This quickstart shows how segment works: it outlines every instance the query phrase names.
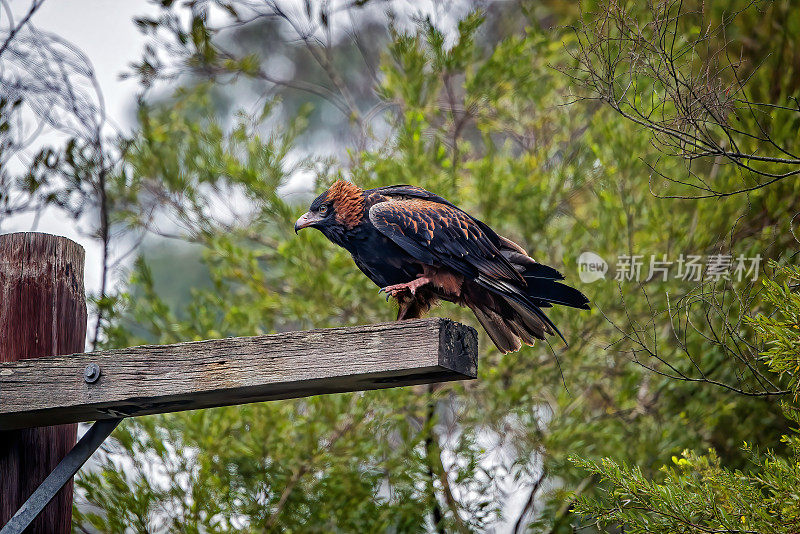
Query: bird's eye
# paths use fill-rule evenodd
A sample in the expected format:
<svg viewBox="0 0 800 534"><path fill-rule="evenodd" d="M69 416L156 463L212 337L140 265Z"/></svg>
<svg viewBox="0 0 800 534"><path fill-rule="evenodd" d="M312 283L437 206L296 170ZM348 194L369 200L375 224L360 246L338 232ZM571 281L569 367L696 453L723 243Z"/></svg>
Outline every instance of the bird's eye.
<svg viewBox="0 0 800 534"><path fill-rule="evenodd" d="M320 214L325 214L328 210L328 206L323 204L323 205L320 206L318 210Z"/></svg>

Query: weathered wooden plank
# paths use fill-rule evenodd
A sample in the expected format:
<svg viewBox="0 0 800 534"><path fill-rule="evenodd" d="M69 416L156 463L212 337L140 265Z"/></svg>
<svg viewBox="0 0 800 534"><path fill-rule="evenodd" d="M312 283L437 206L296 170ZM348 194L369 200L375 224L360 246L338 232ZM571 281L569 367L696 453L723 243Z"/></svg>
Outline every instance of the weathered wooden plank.
<svg viewBox="0 0 800 534"><path fill-rule="evenodd" d="M477 371L477 334L472 328L444 319L437 318L359 326L130 348L0 364L0 430L44 425L159 413L330 393L475 378ZM95 382L87 383L83 374L89 364L99 364L101 374Z"/></svg>
<svg viewBox="0 0 800 534"><path fill-rule="evenodd" d="M27 232L0 235L0 362L33 361L83 350L87 316L83 285L84 250L77 243L65 238L42 233ZM18 509L76 443L77 425L69 424L0 432L0 525L5 525ZM67 533L71 531L73 489L71 479L58 493L31 525L29 532ZM44 394L33 381L31 392L40 395Z"/></svg>

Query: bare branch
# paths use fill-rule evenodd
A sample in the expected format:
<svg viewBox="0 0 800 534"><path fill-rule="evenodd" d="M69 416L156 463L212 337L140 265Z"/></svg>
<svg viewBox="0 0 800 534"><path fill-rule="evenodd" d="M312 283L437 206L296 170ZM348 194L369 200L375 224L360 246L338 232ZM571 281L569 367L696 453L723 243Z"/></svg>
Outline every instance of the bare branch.
<svg viewBox="0 0 800 534"><path fill-rule="evenodd" d="M749 84L767 58L762 58L749 66L745 59L732 57L730 52L735 43L728 38L726 30L744 11L754 8L755 2L715 23L707 20L706 6L687 12L680 0L650 3L645 11L613 0L602 2L595 13L584 13L580 23L572 28L578 44L571 52L576 66L559 68L572 79L578 91L577 99L602 101L622 117L650 131L653 146L659 153L684 158L689 179L673 178L655 170L656 175L670 183L703 191L700 195L657 195L666 198L692 199L728 196L750 192L800 174L800 160L793 140L778 139L771 133L776 125L789 120L797 120L800 109L775 102L758 102L750 98ZM732 190L718 188L699 178L691 168L694 161L709 161L717 170L722 163L729 163L755 182ZM770 108L774 114L763 113L759 108ZM699 34L687 31L693 27L700 27Z"/></svg>

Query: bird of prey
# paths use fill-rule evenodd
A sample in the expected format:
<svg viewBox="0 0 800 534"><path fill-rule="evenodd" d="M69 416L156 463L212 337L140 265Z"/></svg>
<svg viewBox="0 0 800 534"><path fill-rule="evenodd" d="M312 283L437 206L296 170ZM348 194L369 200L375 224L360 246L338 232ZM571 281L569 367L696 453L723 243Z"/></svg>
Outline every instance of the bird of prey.
<svg viewBox="0 0 800 534"><path fill-rule="evenodd" d="M318 228L331 242L348 250L360 270L399 304L398 320L419 318L441 299L470 308L498 349L504 353L519 350L523 344L532 345L536 339L544 340L546 334L563 336L542 310L556 304L589 310L589 301L580 291L558 282L564 278L556 269L536 262L516 243L495 233L490 227L443 198L421 188L409 185L399 185L363 190L349 181L339 180L312 202L309 211L301 216L295 224L295 232L307 227Z"/></svg>

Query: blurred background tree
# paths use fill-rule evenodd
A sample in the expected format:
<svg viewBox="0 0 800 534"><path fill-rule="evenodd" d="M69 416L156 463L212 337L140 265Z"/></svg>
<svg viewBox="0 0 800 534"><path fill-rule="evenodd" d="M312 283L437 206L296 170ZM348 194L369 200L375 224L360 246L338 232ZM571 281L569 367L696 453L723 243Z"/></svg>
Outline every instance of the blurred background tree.
<svg viewBox="0 0 800 534"><path fill-rule="evenodd" d="M797 387L798 303L794 229L800 61L800 13L787 1L707 5L699 2L606 3L599 0L577 7L555 2L498 2L477 6L438 3L426 11L400 2L157 2L158 14L133 21L151 40L130 74L141 81L136 131L119 136L87 136L106 156L74 157L79 141L43 154L17 175L6 165L6 214L71 197L93 216L95 236L123 251L104 259L104 272L126 257L136 257L123 282L96 295L97 346L118 347L391 320L394 313L344 254L315 233L292 234L292 224L316 193L336 178L345 177L364 187L410 182L443 195L527 248L536 259L557 267L593 301L591 314L557 309L550 314L571 344L541 344L503 357L483 338L479 379L473 383L365 392L138 418L123 423L94 469L80 475L75 531L476 532L662 531L667 532L797 532L797 444L791 432ZM641 279L579 283L577 257L590 250L614 264L620 256L726 255L764 258L759 281L702 277L696 281L643 273ZM445 304L439 312L471 324L465 311Z"/></svg>

